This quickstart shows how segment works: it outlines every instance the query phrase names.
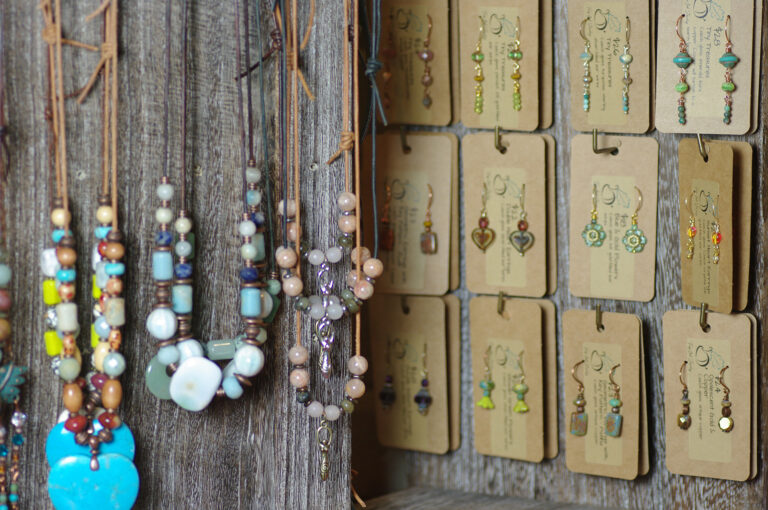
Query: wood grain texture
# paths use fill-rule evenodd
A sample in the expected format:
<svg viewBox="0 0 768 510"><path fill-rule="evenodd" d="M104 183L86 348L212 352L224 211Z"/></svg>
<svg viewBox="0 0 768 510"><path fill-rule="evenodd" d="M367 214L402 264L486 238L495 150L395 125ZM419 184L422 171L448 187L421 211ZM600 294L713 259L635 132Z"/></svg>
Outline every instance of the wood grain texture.
<svg viewBox="0 0 768 510"><path fill-rule="evenodd" d="M474 406L469 337L468 304L471 294L465 289L466 275L462 268L462 287L455 293L462 299L462 381L461 448L454 453L440 456L390 450L382 451L363 438L365 428L375 426L363 417L356 417L354 467L360 470L359 487L368 498L407 487L423 486L561 502L571 502L641 509L704 509L732 510L764 507L768 488L768 476L764 467L768 446L765 426L759 427L759 471L756 480L745 483L672 475L666 471L664 463L665 440L663 423L662 316L666 310L687 308L681 299L677 199L677 146L683 136L651 132L660 143L659 168L658 244L656 258L656 298L649 303L574 298L569 292L568 216L570 141L577 132L572 129L568 112L567 0L554 0L555 68L555 122L553 128L543 131L553 135L557 141L558 289L551 298L558 308L558 342L560 455L552 461L534 464L480 455L476 452L472 435ZM561 325L560 318L563 311L574 308L591 309L599 302L606 311L634 313L642 319L645 343L651 473L631 482L571 473L566 469L563 449L565 432L564 421L572 396L564 394ZM765 219L768 214L764 166L766 148L765 127L768 115L763 101L759 130L752 136L726 138L750 141L754 149L753 222L750 296L748 309L762 324L768 312L768 277L766 273L767 244ZM768 383L768 362L761 349L768 339L765 328L758 332L758 386L764 388ZM371 465L358 452L358 445L370 457L375 452L381 458ZM462 136L471 131L460 125L442 129ZM763 410L768 406L768 393L760 391L759 408ZM670 33L673 27L658 27L659 33ZM768 59L763 51L763 78ZM439 493L430 493L437 502L443 501ZM763 31L763 46L765 50L768 31ZM466 226L462 225L461 239L465 239Z"/></svg>
<svg viewBox="0 0 768 510"><path fill-rule="evenodd" d="M129 367L124 376L124 418L137 440L136 462L142 481L136 509L344 508L348 503L350 436L346 417L334 426L332 471L328 483L319 480L315 423L297 403L288 381L287 349L294 343L294 314L282 312L266 344L267 366L238 402L220 400L196 415L179 409L174 403L157 401L144 387L144 369L156 349L143 324L154 298L150 261L154 231L155 192L163 167L163 83L170 78L170 172L178 183L181 1L173 1L172 67L165 70L165 1L135 0L120 2L120 107L119 111L120 217L126 235L128 319L123 349ZM46 487L48 468L44 455L44 441L61 410L59 381L51 372L43 344L43 309L38 258L42 248L49 245L49 198L53 192L48 175L47 153L50 140L44 116L46 99L45 46L40 36L44 23L35 1L2 2L6 42L7 90L12 161L9 179L9 243L12 255L15 335L17 360L31 366L31 381L25 397L29 439L23 450L21 489L24 509L50 507ZM197 243L194 332L203 340L234 337L240 330L238 278L240 259L236 226L241 208L240 157L236 105L233 1L197 0L189 3L189 86L188 179ZM335 196L343 188L343 173L338 163L329 169L323 162L336 150L341 123L341 103L343 11L341 1L319 4L309 45L301 55L305 77L318 99L312 103L301 93L301 165L304 181L302 204L310 213L306 218L306 241L325 249L337 234ZM78 275L88 275L100 168L101 115L99 82L95 91L81 107L69 100L67 126L74 223L79 252ZM97 45L100 40L100 20L86 24L83 18L100 4L98 0L63 2L64 36ZM65 47L63 65L67 92L83 86L99 58L97 54ZM262 37L266 46L273 26L267 2L251 2L251 55L258 54L254 6L262 7ZM316 369L311 383L322 388L317 397L328 403L342 400L344 379L336 375L328 386ZM350 356L348 328L338 334L334 362L339 367ZM275 110L274 89L276 65L268 64L270 119ZM90 296L89 276L79 278L79 296ZM299 2L301 31L307 24L308 2ZM80 306L80 323L90 326L89 306ZM309 322L304 322L304 340L308 343ZM311 162L320 162L318 171L310 171Z"/></svg>

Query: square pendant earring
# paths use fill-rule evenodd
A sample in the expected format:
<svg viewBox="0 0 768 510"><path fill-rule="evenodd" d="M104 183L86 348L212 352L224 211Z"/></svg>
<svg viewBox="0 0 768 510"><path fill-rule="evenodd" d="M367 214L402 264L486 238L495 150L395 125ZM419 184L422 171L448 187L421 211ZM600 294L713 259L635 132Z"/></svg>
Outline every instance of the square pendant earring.
<svg viewBox="0 0 768 510"><path fill-rule="evenodd" d="M617 364L609 371L609 379L613 389L613 397L608 401L612 411L606 414L605 425L605 434L611 437L619 437L621 433L623 418L621 414L621 407L623 404L620 398L620 387L614 380L613 376L617 368L621 365Z"/></svg>
<svg viewBox="0 0 768 510"><path fill-rule="evenodd" d="M527 212L525 208L525 184L523 184L519 195L520 207L520 218L517 224L517 229L510 234L509 238L512 245L522 257L533 246L535 239L534 235L528 230L529 226L527 219Z"/></svg>
<svg viewBox="0 0 768 510"><path fill-rule="evenodd" d="M680 70L680 75L678 83L675 86L676 91L680 94L678 101L678 120L681 125L686 124L685 93L689 90L689 86L686 81L687 69L693 61L687 50L687 43L680 33L680 23L686 14L681 14L678 18L676 24L676 34L680 41L678 54L673 58L673 62Z"/></svg>
<svg viewBox="0 0 768 510"><path fill-rule="evenodd" d="M433 190L430 184L427 184L428 192L428 199L425 217L425 221L422 223L425 229L421 236L421 240L420 245L422 253L429 255L435 254L437 251L437 234L432 231L431 207L433 202Z"/></svg>
<svg viewBox="0 0 768 510"><path fill-rule="evenodd" d="M598 203L597 196L597 185L594 183L592 193L592 200L591 221L585 227L582 232L582 237L584 240L587 247L601 247L606 237L606 233L602 225L598 223L598 214L597 207Z"/></svg>
<svg viewBox="0 0 768 510"><path fill-rule="evenodd" d="M725 79L721 87L725 94L724 118L723 119L724 124L730 124L732 111L732 93L736 87L732 80L731 71L739 61L739 58L732 53L732 43L729 36L730 19L730 15L727 15L725 23L725 29L724 33L726 42L725 47L725 53L720 57L719 62L725 67Z"/></svg>
<svg viewBox="0 0 768 510"><path fill-rule="evenodd" d="M626 232L622 240L623 243L627 251L634 254L642 252L647 243L647 239L642 230L638 226L638 213L642 206L643 196L639 188L636 185L635 188L638 196L636 209L631 217L631 225Z"/></svg>
<svg viewBox="0 0 768 510"><path fill-rule="evenodd" d="M683 387L681 401L682 409L677 418L677 424L680 429L687 430L692 425L692 418L690 415L690 402L688 387L683 377L684 372L687 368L688 361L686 359L681 366L679 373L679 380Z"/></svg>
<svg viewBox="0 0 768 510"><path fill-rule="evenodd" d="M483 394L481 398L477 403L477 406L484 409L491 410L495 408L495 405L491 399L491 392L495 389L495 384L492 378L491 367L491 362L490 358L493 346L489 345L484 355L484 370L485 374L483 379L480 381L479 385L482 390Z"/></svg>
<svg viewBox="0 0 768 510"><path fill-rule="evenodd" d="M580 29L580 35L584 41L584 49L580 56L580 60L582 61L584 70L583 77L583 110L588 113L590 109L590 90L592 79L590 69L590 63L593 58L593 56L590 51L590 43L584 32L586 23L591 19L588 17L581 22Z"/></svg>
<svg viewBox="0 0 768 510"><path fill-rule="evenodd" d="M588 415L585 411L586 401L584 395L584 387L582 381L576 377L575 372L578 367L586 362L585 360L581 360L572 367L571 372L572 378L577 382L578 386L577 394L576 398L573 402L576 407L575 412L571 413L570 428L570 433L575 436L585 436L587 432L588 420Z"/></svg>
<svg viewBox="0 0 768 510"><path fill-rule="evenodd" d="M619 58L623 70L622 109L624 114L629 114L629 98L628 94L630 85L632 81L629 70L633 57L629 52L630 46L630 19L627 15L625 26L625 43L622 54Z"/></svg>

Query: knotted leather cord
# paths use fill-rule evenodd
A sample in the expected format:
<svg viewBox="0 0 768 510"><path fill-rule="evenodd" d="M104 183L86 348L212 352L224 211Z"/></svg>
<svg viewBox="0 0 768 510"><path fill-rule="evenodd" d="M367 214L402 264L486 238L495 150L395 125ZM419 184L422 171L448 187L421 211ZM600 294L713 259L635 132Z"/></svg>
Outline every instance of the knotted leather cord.
<svg viewBox="0 0 768 510"><path fill-rule="evenodd" d="M296 206L296 214L295 218L296 228L296 239L295 248L297 255L297 262L295 270L296 276L301 278L301 195L300 168L298 89L298 82L304 80L298 65L298 56L299 52L298 41L297 0L291 0L291 21L289 34L290 38L290 45L286 50L286 54L291 57L288 61L291 72L290 80L291 88L291 97L289 101L292 112L291 120L292 130L293 163L294 173L293 177L294 191L294 199ZM296 310L296 318L297 322L296 333L297 341L300 345L302 330L301 312Z"/></svg>
<svg viewBox="0 0 768 510"><path fill-rule="evenodd" d="M330 165L343 154L344 158L345 186L345 192L350 192L350 151L355 147L355 133L350 130L350 85L349 80L350 74L349 39L350 7L349 0L344 0L343 49L342 90L344 94L343 107L342 130L340 134L339 147L337 151L329 158L326 164Z"/></svg>
<svg viewBox="0 0 768 510"><path fill-rule="evenodd" d="M353 14L352 18L353 28L353 46L352 59L353 63L352 86L352 94L354 114L353 122L354 136L354 180L356 203L355 202L357 262L356 260L357 281L361 281L362 259L361 197L360 176L361 172L360 163L360 126L359 103L359 61L357 57L359 53L359 0L353 0ZM358 312L355 316L355 355L361 356L361 326L362 314Z"/></svg>
<svg viewBox="0 0 768 510"><path fill-rule="evenodd" d="M238 79L237 84L238 105L237 114L238 127L240 134L240 148L242 181L242 197L244 209L247 213L247 184L246 177L247 164L246 147L247 143L244 122L244 114L243 101L242 82ZM234 18L235 24L234 30L235 34L236 42L235 46L236 50L236 67L238 72L242 69L241 62L241 45L240 22L240 0L235 0L235 14Z"/></svg>

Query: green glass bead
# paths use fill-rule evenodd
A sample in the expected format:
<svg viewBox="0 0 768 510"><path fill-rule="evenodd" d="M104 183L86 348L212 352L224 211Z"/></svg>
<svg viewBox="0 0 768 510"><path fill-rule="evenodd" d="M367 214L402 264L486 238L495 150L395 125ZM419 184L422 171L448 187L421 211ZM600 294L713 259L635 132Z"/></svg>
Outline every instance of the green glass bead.
<svg viewBox="0 0 768 510"><path fill-rule="evenodd" d="M304 296L303 296L297 300L295 304L295 309L298 311L303 311L307 310L310 306L310 302L308 297Z"/></svg>
<svg viewBox="0 0 768 510"><path fill-rule="evenodd" d="M688 91L689 89L689 85L685 82L678 82L675 86L675 90L680 93L684 93Z"/></svg>
<svg viewBox="0 0 768 510"><path fill-rule="evenodd" d="M723 91L730 92L734 91L735 89L735 84L732 82L724 82L721 87Z"/></svg>
<svg viewBox="0 0 768 510"><path fill-rule="evenodd" d="M525 413L529 411L529 408L524 400L518 400L513 408L513 411L517 413Z"/></svg>
<svg viewBox="0 0 768 510"><path fill-rule="evenodd" d="M726 112L730 112L731 110L731 106L729 105L725 105L725 110Z"/></svg>
<svg viewBox="0 0 768 510"><path fill-rule="evenodd" d="M349 289L345 288L341 291L340 295L342 300L346 301L354 299L354 293Z"/></svg>
<svg viewBox="0 0 768 510"><path fill-rule="evenodd" d="M523 394L523 395L528 392L529 388L526 384L522 383L518 384L517 384L513 387L513 391L518 394Z"/></svg>
<svg viewBox="0 0 768 510"><path fill-rule="evenodd" d="M480 52L476 52L472 53L472 60L478 62L482 62L484 59L484 54Z"/></svg>
<svg viewBox="0 0 768 510"><path fill-rule="evenodd" d="M348 414L350 414L354 412L355 406L353 402L347 399L346 399L341 402L341 406L344 412Z"/></svg>
<svg viewBox="0 0 768 510"><path fill-rule="evenodd" d="M338 239L338 244L342 247L347 249L352 247L354 243L353 237L345 235L341 235Z"/></svg>
<svg viewBox="0 0 768 510"><path fill-rule="evenodd" d="M348 300L350 301L345 301L345 303L346 307L350 314L356 314L359 312L360 308L357 302L353 300Z"/></svg>
<svg viewBox="0 0 768 510"><path fill-rule="evenodd" d="M276 279L269 279L267 282L267 291L270 295L275 296L279 294L282 290L282 286L280 281Z"/></svg>
<svg viewBox="0 0 768 510"><path fill-rule="evenodd" d="M610 407L621 407L622 405L622 401L619 399L613 398L609 400L609 403Z"/></svg>
<svg viewBox="0 0 768 510"><path fill-rule="evenodd" d="M685 111L685 107L683 106L678 106L678 112L683 113Z"/></svg>
<svg viewBox="0 0 768 510"><path fill-rule="evenodd" d="M10 490L13 492L18 492L18 485L16 483L12 483L10 486Z"/></svg>

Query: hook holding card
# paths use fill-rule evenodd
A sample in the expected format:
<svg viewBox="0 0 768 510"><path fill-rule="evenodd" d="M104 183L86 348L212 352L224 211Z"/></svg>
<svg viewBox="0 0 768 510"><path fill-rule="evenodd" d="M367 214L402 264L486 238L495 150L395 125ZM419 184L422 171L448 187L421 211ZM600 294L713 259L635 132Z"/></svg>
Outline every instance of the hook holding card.
<svg viewBox="0 0 768 510"><path fill-rule="evenodd" d="M502 144L500 128L497 124L494 131L495 135L494 142L495 147L501 154L505 154L507 150L506 146Z"/></svg>
<svg viewBox="0 0 768 510"><path fill-rule="evenodd" d="M505 296L503 291L499 291L497 303L497 313L501 316L503 316L504 310L504 302Z"/></svg>
<svg viewBox="0 0 768 510"><path fill-rule="evenodd" d="M701 302L701 307L699 321L699 325L704 333L709 332L711 328L707 321L708 305L709 304Z"/></svg>
<svg viewBox="0 0 768 510"><path fill-rule="evenodd" d="M407 298L405 295L401 295L401 299L400 301L402 313L407 316L410 312L410 308L407 302Z"/></svg>
<svg viewBox="0 0 768 510"><path fill-rule="evenodd" d="M405 126L400 126L400 133L401 147L403 154L410 154L412 150L410 146L408 145L406 135L407 131Z"/></svg>
<svg viewBox="0 0 768 510"><path fill-rule="evenodd" d="M697 137L698 146L699 152L703 159L705 163L708 162L708 156L704 142L700 133L696 135Z"/></svg>
<svg viewBox="0 0 768 510"><path fill-rule="evenodd" d="M605 329L602 318L603 313L602 308L600 304L598 304L595 309L595 322L597 331L601 332Z"/></svg>
<svg viewBox="0 0 768 510"><path fill-rule="evenodd" d="M592 149L595 154L609 153L612 155L617 155L619 151L618 147L613 146L609 147L598 148L598 132L596 128L592 130Z"/></svg>

